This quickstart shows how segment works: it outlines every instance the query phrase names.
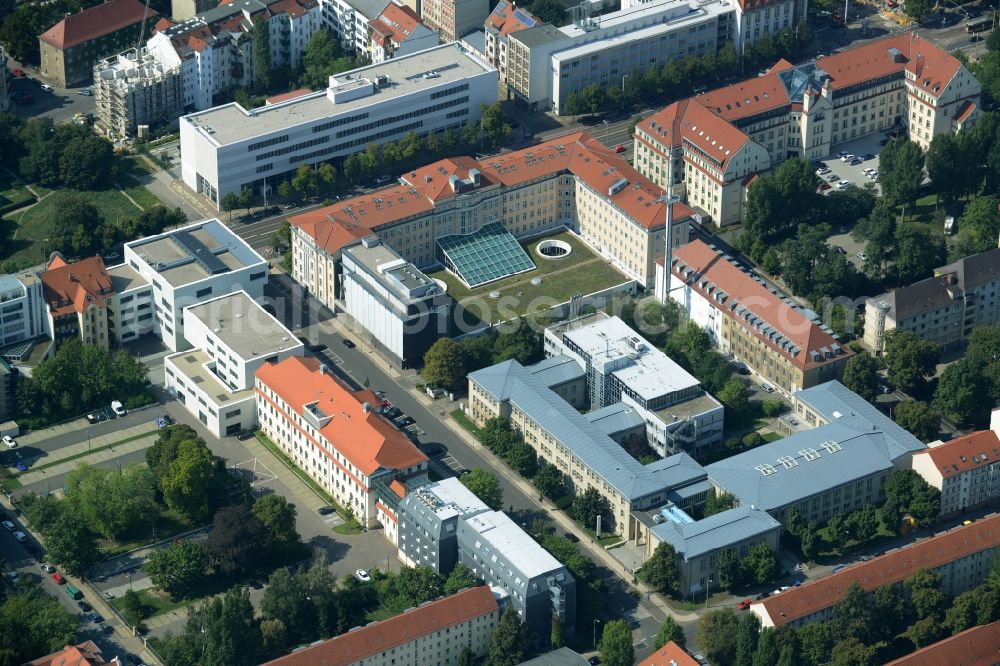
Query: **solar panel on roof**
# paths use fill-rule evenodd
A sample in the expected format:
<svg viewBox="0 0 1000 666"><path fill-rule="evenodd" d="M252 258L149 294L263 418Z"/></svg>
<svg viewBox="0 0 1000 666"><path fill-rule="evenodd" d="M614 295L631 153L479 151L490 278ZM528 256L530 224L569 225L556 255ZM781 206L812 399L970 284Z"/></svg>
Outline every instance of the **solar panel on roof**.
<svg viewBox="0 0 1000 666"><path fill-rule="evenodd" d="M528 27L534 27L536 23L535 19L528 15L521 9L516 9L513 14L514 18L523 23Z"/></svg>

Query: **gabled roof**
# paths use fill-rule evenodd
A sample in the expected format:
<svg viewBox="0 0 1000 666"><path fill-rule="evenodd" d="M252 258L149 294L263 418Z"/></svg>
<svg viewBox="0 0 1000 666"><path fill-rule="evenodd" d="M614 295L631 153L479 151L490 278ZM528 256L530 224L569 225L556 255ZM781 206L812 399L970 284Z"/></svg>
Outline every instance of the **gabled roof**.
<svg viewBox="0 0 1000 666"><path fill-rule="evenodd" d="M932 644L889 663L885 666L995 666L1000 663L1000 621L986 625L976 626Z"/></svg>
<svg viewBox="0 0 1000 666"><path fill-rule="evenodd" d="M371 27L393 43L398 45L403 43L421 24L420 19L414 11L408 7L389 2L376 19L371 22Z"/></svg>
<svg viewBox="0 0 1000 666"><path fill-rule="evenodd" d="M664 522L649 529L660 540L669 543L674 547L678 555L686 561L690 561L696 558L750 539L781 529L781 524L764 511L750 506L739 506L691 523L679 523L668 519Z"/></svg>
<svg viewBox="0 0 1000 666"><path fill-rule="evenodd" d="M525 9L516 7L514 3L507 0L501 0L486 19L485 27L505 36L543 23L543 21Z"/></svg>
<svg viewBox="0 0 1000 666"><path fill-rule="evenodd" d="M75 645L67 645L63 649L45 656L30 661L26 666L98 666L108 663L103 659L101 649L92 641L88 640Z"/></svg>
<svg viewBox="0 0 1000 666"><path fill-rule="evenodd" d="M702 95L694 98L679 101L642 120L637 126L659 145L661 151L682 146L685 142L718 163L720 169L724 171L730 159L744 146L751 141L750 137L730 122L716 114L702 103Z"/></svg>
<svg viewBox="0 0 1000 666"><path fill-rule="evenodd" d="M481 171L481 165L477 160L466 156L457 156L439 160L411 171L402 176L401 180L413 187L420 187L425 196L435 202L446 200L477 188L493 185L498 182L495 178L484 176ZM479 186L471 182L470 172L479 172Z"/></svg>
<svg viewBox="0 0 1000 666"><path fill-rule="evenodd" d="M954 122L961 124L967 120L977 111L978 107L976 103L970 100L964 100L955 114Z"/></svg>
<svg viewBox="0 0 1000 666"><path fill-rule="evenodd" d="M460 625L490 614L499 614L499 607L489 587L482 586L463 590L453 595L430 602L388 619L351 630L347 633L268 662L266 666L346 666L378 655L399 646L408 644L439 631Z"/></svg>
<svg viewBox="0 0 1000 666"><path fill-rule="evenodd" d="M645 659L639 662L637 666L699 666L699 662L692 657L682 648L673 641L669 641L668 643Z"/></svg>
<svg viewBox="0 0 1000 666"><path fill-rule="evenodd" d="M1000 438L993 430L984 430L956 438L950 441L930 448L917 454L930 458L941 475L945 478L988 465L993 465L1000 461Z"/></svg>
<svg viewBox="0 0 1000 666"><path fill-rule="evenodd" d="M103 3L64 18L39 36L40 39L59 49L66 49L128 27L145 19L153 21L159 16L157 12L138 0L108 0Z"/></svg>
<svg viewBox="0 0 1000 666"><path fill-rule="evenodd" d="M335 254L345 247L370 234L370 229L358 225L351 222L345 223L330 217L321 209L288 218L289 223L303 231L314 240L319 247L329 254Z"/></svg>
<svg viewBox="0 0 1000 666"><path fill-rule="evenodd" d="M378 405L378 398L370 391L353 391L337 379L323 371L318 359L292 356L278 363L266 363L256 372L256 377L285 401L298 415L302 414L307 404L315 404L324 414L334 417L319 431L323 437L365 475L370 476L380 469L406 469L427 461L426 456L418 450L408 437L370 407Z"/></svg>
<svg viewBox="0 0 1000 666"><path fill-rule="evenodd" d="M941 534L889 552L879 557L850 566L837 572L808 582L753 604L750 608L760 616L767 616L776 627L817 613L836 604L851 584L857 582L863 590L870 592L879 587L900 582L921 569L934 569L976 553L1000 546L1000 514L994 514L970 525L958 527Z"/></svg>
<svg viewBox="0 0 1000 666"><path fill-rule="evenodd" d="M725 120L732 122L789 105L791 101L788 92L776 73L792 66L783 60L765 76L752 78L698 95L695 100L704 107Z"/></svg>
<svg viewBox="0 0 1000 666"><path fill-rule="evenodd" d="M674 262L670 272L681 278L695 291L711 302L718 309L723 311L752 335L787 358L798 368L807 370L840 360L855 353L841 345L834 337L808 318L799 308L786 302L725 257L722 253L700 240L695 240L674 250Z"/></svg>
<svg viewBox="0 0 1000 666"><path fill-rule="evenodd" d="M83 313L89 306L109 307L108 297L114 293L113 284L101 257L92 257L68 264L61 255L56 254L50 260L45 271L41 273L45 299L52 314L56 316L72 312Z"/></svg>

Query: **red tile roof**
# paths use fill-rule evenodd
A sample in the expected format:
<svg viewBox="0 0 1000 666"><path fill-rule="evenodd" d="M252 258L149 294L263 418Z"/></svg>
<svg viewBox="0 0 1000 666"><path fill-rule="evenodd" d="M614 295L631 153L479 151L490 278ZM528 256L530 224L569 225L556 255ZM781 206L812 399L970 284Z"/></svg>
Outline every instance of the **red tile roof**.
<svg viewBox="0 0 1000 666"><path fill-rule="evenodd" d="M486 19L486 26L494 29L501 35L508 35L518 31L545 23L524 8L519 8L513 3L506 0L501 0Z"/></svg>
<svg viewBox="0 0 1000 666"><path fill-rule="evenodd" d="M1000 438L993 430L986 430L972 433L920 452L914 455L929 457L943 477L953 476L969 470L1000 461Z"/></svg>
<svg viewBox="0 0 1000 666"><path fill-rule="evenodd" d="M403 181L413 187L421 187L425 196L435 202L446 200L462 192L467 192L475 186L470 184L470 170L480 170L480 187L496 184L498 182L495 177L489 177L482 173L482 165L474 159L466 156L458 156L437 161L414 170L402 176ZM465 181L459 192L453 190L450 183L451 176L455 176L461 181Z"/></svg>
<svg viewBox="0 0 1000 666"><path fill-rule="evenodd" d="M397 479L395 479L390 483L389 487L400 499L404 499L407 494L407 490L405 486L402 482Z"/></svg>
<svg viewBox="0 0 1000 666"><path fill-rule="evenodd" d="M155 10L147 8L145 4L136 0L108 0L108 1L75 14L69 15L40 35L40 39L59 49L66 49L128 27L145 19L155 20L159 15Z"/></svg>
<svg viewBox="0 0 1000 666"><path fill-rule="evenodd" d="M396 44L402 44L421 23L419 17L411 8L390 2L376 19L371 22L371 28Z"/></svg>
<svg viewBox="0 0 1000 666"><path fill-rule="evenodd" d="M364 404L372 406L379 404L371 391L353 391L337 379L321 370L319 361L314 358L289 357L278 363L266 363L256 372L256 377L285 401L297 414L301 414L305 405L315 403L322 412L333 417L320 431L323 437L365 475L370 476L380 468L406 469L428 461L407 436L374 411L365 411Z"/></svg>
<svg viewBox="0 0 1000 666"><path fill-rule="evenodd" d="M325 208L313 211L289 218L290 225L301 229L315 241L317 245L330 254L335 254L348 245L370 234L371 230L350 222L345 223L330 217Z"/></svg>
<svg viewBox="0 0 1000 666"><path fill-rule="evenodd" d="M499 615L499 607L488 586L482 586L462 591L408 611L400 615L354 630L316 645L268 662L266 666L345 666L385 652L395 647L413 642L447 628L466 623L477 618L491 614Z"/></svg>
<svg viewBox="0 0 1000 666"><path fill-rule="evenodd" d="M685 142L718 163L721 171L725 170L729 160L745 145L752 140L749 136L730 122L703 105L702 96L680 101L642 120L637 126L656 143L651 143L640 136L640 140L663 154L669 149L679 147Z"/></svg>
<svg viewBox="0 0 1000 666"><path fill-rule="evenodd" d="M888 663L886 666L997 666L1000 662L1000 622L995 622L987 625L977 626L932 644L908 655Z"/></svg>
<svg viewBox="0 0 1000 666"><path fill-rule="evenodd" d="M61 650L28 662L28 666L97 666L108 663L103 659L101 649L92 641L89 640L72 646L67 645Z"/></svg>
<svg viewBox="0 0 1000 666"><path fill-rule="evenodd" d="M112 282L101 257L93 257L72 263L67 263L58 253L49 262L45 271L41 273L45 299L52 314L57 316L71 312L84 312L92 303L102 307L109 307L107 297L114 293Z"/></svg>
<svg viewBox="0 0 1000 666"><path fill-rule="evenodd" d="M268 97L265 104L270 105L275 104L297 98L315 92L308 88L302 88Z"/></svg>
<svg viewBox="0 0 1000 666"><path fill-rule="evenodd" d="M900 582L922 568L932 570L975 553L1000 546L1000 514L995 514L967 526L959 527L865 562L859 563L827 576L809 582L753 604L751 609L759 613L764 610L776 627L819 612L837 603L851 583L857 582L864 591L871 591L878 587Z"/></svg>
<svg viewBox="0 0 1000 666"><path fill-rule="evenodd" d="M965 122L978 108L976 103L970 100L963 101L955 115L955 122L960 124Z"/></svg>
<svg viewBox="0 0 1000 666"><path fill-rule="evenodd" d="M642 661L638 662L637 666L699 666L699 662L692 657L682 648L674 642L671 641Z"/></svg>
<svg viewBox="0 0 1000 666"><path fill-rule="evenodd" d="M720 117L730 122L776 109L790 104L788 93L783 83L776 74L776 70L772 68L771 73L761 77L752 78L698 95L695 100ZM779 61L779 66L786 61Z"/></svg>
<svg viewBox="0 0 1000 666"><path fill-rule="evenodd" d="M840 345L832 336L810 320L798 309L787 304L747 273L731 263L717 251L699 239L674 250L675 263L670 273L682 277L692 288L737 322L758 339L787 358L798 368L806 370L853 355L852 351ZM799 349L798 353L792 353L739 315L741 306L781 334ZM814 360L811 353L825 347L833 352L836 345L842 352L825 359L821 353L819 360ZM724 291L724 299L721 303L716 295Z"/></svg>

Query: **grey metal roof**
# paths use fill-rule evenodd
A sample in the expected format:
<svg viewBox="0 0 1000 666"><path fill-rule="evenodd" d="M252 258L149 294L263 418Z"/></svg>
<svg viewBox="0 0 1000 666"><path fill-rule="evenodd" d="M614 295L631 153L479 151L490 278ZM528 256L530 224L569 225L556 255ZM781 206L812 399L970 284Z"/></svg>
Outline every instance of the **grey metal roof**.
<svg viewBox="0 0 1000 666"><path fill-rule="evenodd" d="M544 24L518 31L509 35L509 39L515 39L530 48L548 43L559 42L567 39L566 35L553 26L547 24Z"/></svg>
<svg viewBox="0 0 1000 666"><path fill-rule="evenodd" d="M352 7L366 18L370 20L376 19L386 8L391 0L349 0L348 2Z"/></svg>
<svg viewBox="0 0 1000 666"><path fill-rule="evenodd" d="M857 417L848 417L765 445L709 465L705 468L713 483L738 497L742 505L751 506L767 511L774 510L894 467L888 453L892 445L886 435ZM839 449L832 453L826 446Z"/></svg>
<svg viewBox="0 0 1000 666"><path fill-rule="evenodd" d="M527 369L515 360L510 360L469 374L469 378L499 402L510 401L572 452L587 467L624 497L634 500L668 489L675 480L695 482L705 478L705 470L686 454L682 453L655 463L656 469L650 469L640 464L614 441L550 389Z"/></svg>
<svg viewBox="0 0 1000 666"><path fill-rule="evenodd" d="M781 528L781 524L764 511L746 506L739 506L689 524L680 524L669 520L654 527L650 530L660 540L671 544L682 558L689 561L700 556L731 546Z"/></svg>
<svg viewBox="0 0 1000 666"><path fill-rule="evenodd" d="M518 666L589 666L588 660L568 647L562 647L530 660L521 662Z"/></svg>
<svg viewBox="0 0 1000 666"><path fill-rule="evenodd" d="M555 355L531 365L526 368L547 386L551 388L558 385L585 377L586 371L571 357L564 355Z"/></svg>
<svg viewBox="0 0 1000 666"><path fill-rule="evenodd" d="M894 461L902 456L925 449L926 445L871 404L836 380L835 380L795 393L795 399L804 403L832 422L844 419L859 419L869 426L868 430L874 428L885 434L888 456Z"/></svg>
<svg viewBox="0 0 1000 666"><path fill-rule="evenodd" d="M645 423L635 409L623 403L615 403L602 408L585 414L586 418L609 436L638 427L644 427Z"/></svg>

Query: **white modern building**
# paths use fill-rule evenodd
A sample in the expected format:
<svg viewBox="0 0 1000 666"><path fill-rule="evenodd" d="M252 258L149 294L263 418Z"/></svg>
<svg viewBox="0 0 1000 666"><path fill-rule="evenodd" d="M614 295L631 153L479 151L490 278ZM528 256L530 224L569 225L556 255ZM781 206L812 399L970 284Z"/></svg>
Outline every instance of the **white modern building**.
<svg viewBox="0 0 1000 666"><path fill-rule="evenodd" d="M460 127L479 118L481 106L496 101L497 71L484 62L471 56L457 44L449 44L330 77L329 89L249 111L234 102L180 119L181 165L183 182L217 206L228 193L239 193L244 184L258 189L305 164L310 165L364 151L369 144L396 141L412 131L420 135Z"/></svg>
<svg viewBox="0 0 1000 666"><path fill-rule="evenodd" d="M404 259L374 236L368 236L358 244L342 249L342 262L345 310L357 326L363 329L366 340L398 367L407 368L422 365L423 355L437 339L448 334L452 300L440 285Z"/></svg>
<svg viewBox="0 0 1000 666"><path fill-rule="evenodd" d="M703 390L698 380L617 317L598 313L550 326L544 332L544 347L546 355L552 357L563 355L573 358L586 370L590 407L596 410L621 402L635 409L645 423L648 444L662 456L680 452L696 453L722 441L724 408L717 400Z"/></svg>
<svg viewBox="0 0 1000 666"><path fill-rule="evenodd" d="M175 230L126 243L124 247L125 264L136 274L136 279L149 283L154 301L152 330L171 351L181 351L191 347L184 335L183 307L243 289L253 300L261 299L268 272L267 263L251 247L217 219L210 219Z"/></svg>
<svg viewBox="0 0 1000 666"><path fill-rule="evenodd" d="M43 296L43 283L34 271L28 270L15 274L0 275L0 348L19 342L31 340L47 333L47 310Z"/></svg>
<svg viewBox="0 0 1000 666"><path fill-rule="evenodd" d="M253 389L254 374L264 363L276 363L290 356L302 356L304 345L275 318L268 313L243 290L184 308L183 314L185 337L193 349L167 356L164 362L165 388L217 437L233 435L241 431L254 429L257 421L256 401Z"/></svg>

